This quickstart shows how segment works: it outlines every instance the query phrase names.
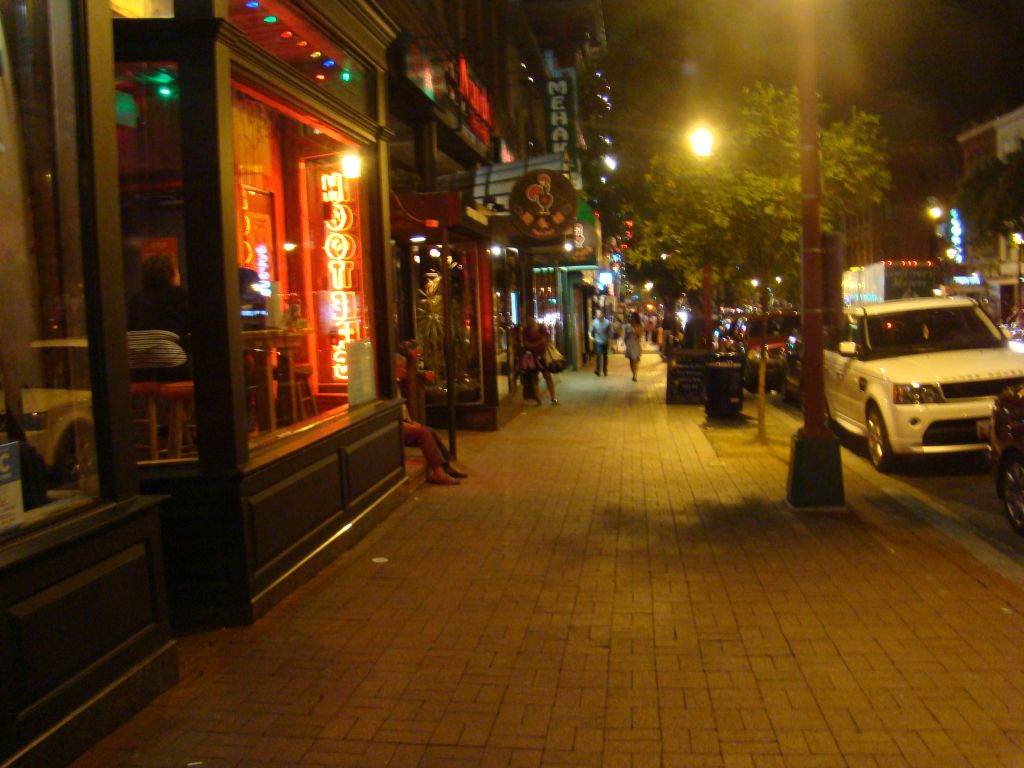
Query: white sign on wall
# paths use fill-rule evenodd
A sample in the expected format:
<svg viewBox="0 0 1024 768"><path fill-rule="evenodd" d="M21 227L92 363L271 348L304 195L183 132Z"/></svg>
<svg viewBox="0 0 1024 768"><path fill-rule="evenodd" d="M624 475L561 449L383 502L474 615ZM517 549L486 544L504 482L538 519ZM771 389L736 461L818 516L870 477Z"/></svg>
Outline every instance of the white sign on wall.
<svg viewBox="0 0 1024 768"><path fill-rule="evenodd" d="M349 406L354 407L376 399L376 391L372 343L368 340L352 341L346 347L348 355L348 388Z"/></svg>
<svg viewBox="0 0 1024 768"><path fill-rule="evenodd" d="M21 525L24 520L24 510L20 469L20 459L19 446L17 442L0 445L0 532Z"/></svg>

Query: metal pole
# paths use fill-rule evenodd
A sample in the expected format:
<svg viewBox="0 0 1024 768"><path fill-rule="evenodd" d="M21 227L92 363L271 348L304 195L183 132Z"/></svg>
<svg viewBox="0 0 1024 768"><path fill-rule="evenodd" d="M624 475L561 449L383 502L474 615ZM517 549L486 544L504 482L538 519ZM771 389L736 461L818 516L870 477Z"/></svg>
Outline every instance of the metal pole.
<svg viewBox="0 0 1024 768"><path fill-rule="evenodd" d="M840 445L826 424L823 366L824 325L823 320L823 256L820 217L820 174L813 11L817 0L800 0L795 3L798 28L798 47L799 137L802 204L802 274L804 351L803 364L804 396L804 425L793 435L787 491L787 503L796 508L839 508L845 505Z"/></svg>
<svg viewBox="0 0 1024 768"><path fill-rule="evenodd" d="M447 387L447 414L449 450L453 457L457 457L456 434L456 401L455 378L455 361L452 331L452 322L450 298L450 286L449 263L450 254L447 227L443 227L442 232L441 262L442 292L442 297L444 308L444 335Z"/></svg>
<svg viewBox="0 0 1024 768"><path fill-rule="evenodd" d="M703 343L706 350L711 349L711 344L713 329L712 288L712 273L710 265L704 264L702 270L702 300L705 326Z"/></svg>
<svg viewBox="0 0 1024 768"><path fill-rule="evenodd" d="M802 274L804 351L803 366L804 390L804 424L801 432L804 437L826 437L832 435L826 424L823 379L823 289L822 246L820 222L820 198L821 192L814 33L812 10L816 0L802 2L798 13L799 31L798 91L799 95L799 134L802 204Z"/></svg>

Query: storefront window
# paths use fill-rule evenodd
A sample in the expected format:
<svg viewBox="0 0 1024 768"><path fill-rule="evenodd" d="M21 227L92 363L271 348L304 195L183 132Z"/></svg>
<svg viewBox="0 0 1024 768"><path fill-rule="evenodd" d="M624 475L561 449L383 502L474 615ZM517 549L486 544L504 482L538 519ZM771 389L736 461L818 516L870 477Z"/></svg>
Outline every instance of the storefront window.
<svg viewBox="0 0 1024 768"><path fill-rule="evenodd" d="M56 24L50 2L0 2L0 304L3 308L0 361L0 538L82 504L98 492L79 223L75 95L66 85L72 80L71 43L66 14Z"/></svg>
<svg viewBox="0 0 1024 768"><path fill-rule="evenodd" d="M357 145L335 131L306 124L298 115L265 101L260 95L240 85L234 93L233 116L239 243L237 256L246 365L249 392L250 436L256 444L308 425L377 396L372 346L372 290L368 258L367 215L362 203L362 159Z"/></svg>
<svg viewBox="0 0 1024 768"><path fill-rule="evenodd" d="M474 243L450 245L447 257L443 256L441 245L415 244L411 248L416 288L415 337L422 350L422 363L425 370L433 372L432 380L425 386L427 402L433 404L447 403L448 360L445 354L445 311L442 270L446 266L448 271L449 295L448 315L450 323L452 343L452 367L458 403L480 402L483 398L481 368L478 292L479 251Z"/></svg>
<svg viewBox="0 0 1024 768"><path fill-rule="evenodd" d="M173 0L110 0L110 6L112 13L115 17L128 18L166 18L173 17Z"/></svg>
<svg viewBox="0 0 1024 768"><path fill-rule="evenodd" d="M514 382L512 361L513 349L513 320L511 308L516 297L514 277L510 275L509 259L514 259L514 249L506 249L499 245L494 245L491 250L492 298L492 319L495 337L495 347L494 352L496 359L495 369L498 380L498 393L514 391Z"/></svg>
<svg viewBox="0 0 1024 768"><path fill-rule="evenodd" d="M188 307L188 282L181 173L179 79L177 65L171 62L130 62L117 64L115 98L126 299L128 310L127 348L131 377L135 456L139 462L192 459L196 457L196 426L194 422L194 392Z"/></svg>
<svg viewBox="0 0 1024 768"><path fill-rule="evenodd" d="M374 90L370 69L331 41L289 3L282 0L230 0L228 19L250 40L268 53L296 70L324 90L362 112L371 113L374 102Z"/></svg>

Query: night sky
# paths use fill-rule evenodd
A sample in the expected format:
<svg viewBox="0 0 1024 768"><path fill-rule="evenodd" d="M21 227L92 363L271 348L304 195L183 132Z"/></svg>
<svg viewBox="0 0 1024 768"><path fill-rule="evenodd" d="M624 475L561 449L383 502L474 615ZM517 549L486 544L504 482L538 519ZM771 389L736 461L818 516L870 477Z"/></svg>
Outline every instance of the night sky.
<svg viewBox="0 0 1024 768"><path fill-rule="evenodd" d="M819 91L840 112L852 105L880 114L893 144L951 142L963 128L1024 104L1024 0L814 0L819 10ZM723 120L738 100L741 86L760 80L788 86L795 81L791 10L801 0L604 0L614 99L632 121L644 113L652 123L668 126L702 117Z"/></svg>

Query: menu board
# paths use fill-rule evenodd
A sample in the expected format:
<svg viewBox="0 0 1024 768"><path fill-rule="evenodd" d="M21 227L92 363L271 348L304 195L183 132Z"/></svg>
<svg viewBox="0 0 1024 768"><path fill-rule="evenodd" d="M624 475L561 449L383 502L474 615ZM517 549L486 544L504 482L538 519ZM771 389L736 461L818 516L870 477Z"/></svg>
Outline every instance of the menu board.
<svg viewBox="0 0 1024 768"><path fill-rule="evenodd" d="M682 349L677 347L672 350L669 356L666 389L666 404L703 404L705 400L706 363L707 353L703 350Z"/></svg>

